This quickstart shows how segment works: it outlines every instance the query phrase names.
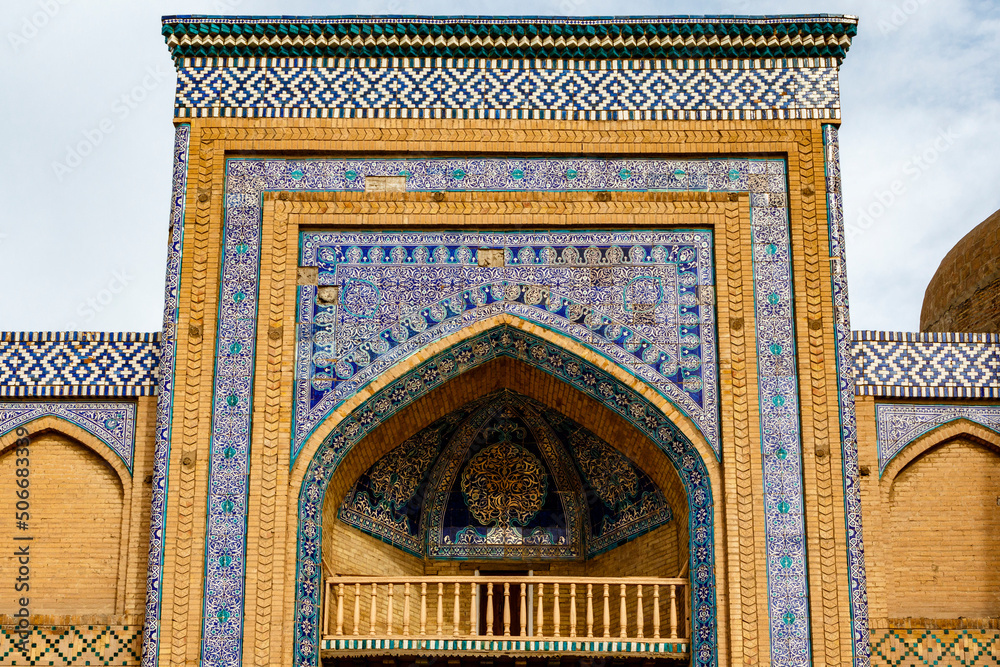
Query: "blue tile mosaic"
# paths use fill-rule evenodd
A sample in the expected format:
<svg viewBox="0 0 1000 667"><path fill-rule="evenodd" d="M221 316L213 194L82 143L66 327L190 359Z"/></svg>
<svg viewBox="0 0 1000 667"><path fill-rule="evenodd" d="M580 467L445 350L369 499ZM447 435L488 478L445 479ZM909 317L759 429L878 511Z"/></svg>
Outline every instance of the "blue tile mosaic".
<svg viewBox="0 0 1000 667"><path fill-rule="evenodd" d="M132 472L135 444L136 403L132 402L108 402L50 401L46 402L26 401L0 402L0 435L4 435L12 430L41 418L49 416L57 418L79 427L96 437L121 459L128 471Z"/></svg>
<svg viewBox="0 0 1000 667"><path fill-rule="evenodd" d="M443 66L437 62L416 68L379 59L317 59L314 66L304 66L304 59L290 59L280 67L269 59L237 66L231 60L185 59L178 67L175 107L176 117L455 118L603 120L668 119L699 120L748 119L835 119L840 117L838 72L836 67L755 67L736 60L724 67L706 67L703 61L680 61L680 67L669 61L626 61L630 67L623 69L620 61L598 61L584 69L535 65L535 61L481 61L481 65Z"/></svg>
<svg viewBox="0 0 1000 667"><path fill-rule="evenodd" d="M160 379L156 411L156 425L152 488L149 549L141 667L157 667L159 654L160 624L162 609L162 583L167 501L167 480L171 434L177 325L179 314L179 292L184 226L184 220L190 129L190 125L179 125L175 129L170 217L170 236L167 257L164 297L164 315L160 340L158 375Z"/></svg>
<svg viewBox="0 0 1000 667"><path fill-rule="evenodd" d="M84 396L101 397L127 397L151 395L155 392L159 359L159 335L154 333L46 332L0 332L0 397Z"/></svg>
<svg viewBox="0 0 1000 667"><path fill-rule="evenodd" d="M956 404L940 405L928 405L904 403L877 403L875 407L876 411L876 424L879 471L881 475L891 460L917 438L942 425L962 419L975 423L1000 434L1000 406L972 406Z"/></svg>
<svg viewBox="0 0 1000 667"><path fill-rule="evenodd" d="M707 229L656 232L438 233L302 233L300 265L319 268L319 286L339 286L337 303L320 303L315 286L300 287L293 460L317 425L341 403L394 364L436 340L503 312L560 332L588 346L640 378L689 416L719 455L718 391L715 352L712 235ZM507 165L518 175L494 174L495 161L480 160L458 166L468 187L511 186L527 180L527 187L543 187L543 179L566 180L564 173L573 172L578 185L588 186L607 164L590 161L526 161ZM359 174L410 172L409 185L414 188L432 187L440 182L440 166L433 161L413 163L344 163L345 171ZM504 253L499 266L484 266L480 259L480 247ZM340 169L341 164L313 163L311 171ZM603 174L606 180L624 180L617 174ZM641 182L639 173L627 178Z"/></svg>
<svg viewBox="0 0 1000 667"><path fill-rule="evenodd" d="M857 395L908 398L1000 398L1000 334L910 333L859 331L853 333L852 352L854 362Z"/></svg>
<svg viewBox="0 0 1000 667"><path fill-rule="evenodd" d="M845 501L845 523L847 530L853 663L857 667L869 667L871 663L871 651L859 474L854 364L848 302L848 286L846 270L846 245L841 188L838 126L826 124L823 129L824 137L826 190L831 266L831 274L837 347L838 392Z"/></svg>

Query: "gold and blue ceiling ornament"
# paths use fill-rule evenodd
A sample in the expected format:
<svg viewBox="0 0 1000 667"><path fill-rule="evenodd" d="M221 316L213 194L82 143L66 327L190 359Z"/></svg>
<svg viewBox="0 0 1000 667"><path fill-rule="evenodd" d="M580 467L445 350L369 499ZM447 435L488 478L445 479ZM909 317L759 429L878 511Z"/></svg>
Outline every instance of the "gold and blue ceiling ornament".
<svg viewBox="0 0 1000 667"><path fill-rule="evenodd" d="M582 342L652 386L690 417L718 453L719 447L712 255L712 232L708 230L519 233L431 232L406 233L304 232L301 237L301 265L318 267L319 287L303 286L299 289L299 324L293 457L330 411L383 371L420 348L475 322L506 312ZM541 177L565 181L568 170L584 184L608 166L588 159L568 165L540 159L512 165L429 162L364 165L367 172L409 169L408 184L429 188L442 184L441 168L450 167L446 177L453 185L459 178L470 187L489 187L496 166L506 166L502 180L517 170L530 189ZM479 260L481 248L503 252L503 265L489 266ZM337 300L319 299L319 288L338 286ZM634 180L641 165L620 166ZM693 178L707 182L707 175L692 174Z"/></svg>
<svg viewBox="0 0 1000 667"><path fill-rule="evenodd" d="M563 415L509 390L502 390L464 406L403 441L361 475L343 501L337 516L347 524L417 556L444 559L504 559L527 560L588 558L625 543L670 522L673 511L653 481L629 459L606 442Z"/></svg>

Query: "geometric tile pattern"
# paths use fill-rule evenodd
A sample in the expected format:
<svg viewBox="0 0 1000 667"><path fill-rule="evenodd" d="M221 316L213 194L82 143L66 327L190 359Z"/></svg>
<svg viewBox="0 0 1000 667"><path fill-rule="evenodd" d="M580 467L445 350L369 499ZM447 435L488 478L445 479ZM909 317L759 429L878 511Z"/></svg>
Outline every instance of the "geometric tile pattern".
<svg viewBox="0 0 1000 667"><path fill-rule="evenodd" d="M37 396L137 396L152 395L155 391L159 352L159 335L154 333L49 332L1 332L0 337L0 397Z"/></svg>
<svg viewBox="0 0 1000 667"><path fill-rule="evenodd" d="M81 627L71 626L30 626L30 635L27 639L28 651L24 652L16 646L22 639L15 626L0 626L0 664L13 666L35 666L48 665L65 666L92 665L126 666L139 664L141 629L138 625L131 626L111 626L101 625Z"/></svg>
<svg viewBox="0 0 1000 667"><path fill-rule="evenodd" d="M673 230L669 231L505 233L398 233L306 232L301 235L301 266L319 267L319 286L340 285L336 303L321 305L315 286L300 286L293 458L317 425L341 403L382 372L437 339L504 311L560 332L591 347L648 384L690 417L719 455L719 444L714 313L709 296L713 283L712 235L710 230ZM527 188L552 186L531 172L562 172L571 167L563 161L527 161L520 169ZM502 249L505 256L501 266L480 266L480 248ZM487 178L475 172L490 172L485 159L461 179L470 190ZM368 163L348 165L361 174L385 170L386 164ZM422 165L393 161L390 171L427 169ZM416 172L408 181L412 190L427 187ZM593 172L595 165L579 160L572 167ZM311 172L322 165L313 162L305 170ZM576 176L585 188L588 176Z"/></svg>
<svg viewBox="0 0 1000 667"><path fill-rule="evenodd" d="M109 447L120 458L131 474L135 441L136 403L106 402L55 402L0 402L0 436L20 426L45 416L52 416L66 421L80 427L96 437Z"/></svg>
<svg viewBox="0 0 1000 667"><path fill-rule="evenodd" d="M408 190L606 191L703 190L749 193L752 242L758 351L761 448L767 464L763 481L768 557L771 658L774 665L810 665L808 593L806 587L806 550L797 377L785 369L795 368L795 343L786 170L784 160L734 158L713 160L609 159L532 160L495 158L476 160L442 158L418 160L318 160L234 159L227 162L226 215L209 481L209 523L206 565L203 657L210 664L233 664L241 654L250 417L260 256L261 191L359 191L368 166L397 169L403 162Z"/></svg>
<svg viewBox="0 0 1000 667"><path fill-rule="evenodd" d="M160 379L157 401L154 459L153 464L149 548L147 571L147 582L142 649L142 667L157 667L160 621L162 599L162 582L167 494L167 480L172 422L173 394L180 278L184 229L184 220L190 134L190 125L179 125L175 129L169 234L164 294L164 314L160 342L158 375Z"/></svg>
<svg viewBox="0 0 1000 667"><path fill-rule="evenodd" d="M1000 667L1000 631L993 629L872 629L872 663L874 667L922 667L932 665L937 666Z"/></svg>
<svg viewBox="0 0 1000 667"><path fill-rule="evenodd" d="M362 403L326 437L309 464L299 492L295 614L295 667L312 667L317 664L320 644L319 605L322 586L322 534L324 498L331 478L344 456L376 427L447 381L499 357L513 358L559 379L623 418L663 450L671 460L685 488L687 498L691 592L692 664L698 667L718 665L717 642L716 571L714 544L715 509L708 474L702 457L684 434L644 395L618 380L614 375L560 347L516 327L502 325L473 336L414 367Z"/></svg>
<svg viewBox="0 0 1000 667"><path fill-rule="evenodd" d="M598 69L499 68L439 67L389 67L367 66L341 67L184 65L178 69L175 109L176 117L232 116L237 117L352 117L405 118L505 118L589 120L678 119L682 120L840 118L838 71L831 67L760 69L671 68L613 69L604 61Z"/></svg>
<svg viewBox="0 0 1000 667"><path fill-rule="evenodd" d="M1000 407L994 406L943 405L921 405L894 403L881 404L876 404L876 420L879 470L881 474L889 462L909 444L918 437L944 424L961 419L965 419L983 426L988 429L1000 434Z"/></svg>
<svg viewBox="0 0 1000 667"><path fill-rule="evenodd" d="M871 648L869 640L869 620L859 472L857 423L855 405L855 374L853 362L846 267L846 243L840 171L838 127L834 125L824 125L825 180L830 244L831 271L837 350L838 393L845 501L845 521L847 530L849 583L853 660L854 667L868 667L871 663Z"/></svg>
<svg viewBox="0 0 1000 667"><path fill-rule="evenodd" d="M854 333L852 350L858 395L910 398L1000 398L1000 334L930 334L860 331Z"/></svg>

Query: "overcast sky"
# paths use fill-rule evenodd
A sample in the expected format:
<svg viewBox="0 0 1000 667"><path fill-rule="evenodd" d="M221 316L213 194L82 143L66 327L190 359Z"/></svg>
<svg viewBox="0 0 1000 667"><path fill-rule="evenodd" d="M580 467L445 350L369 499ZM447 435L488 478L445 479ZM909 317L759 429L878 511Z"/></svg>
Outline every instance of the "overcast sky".
<svg viewBox="0 0 1000 667"><path fill-rule="evenodd" d="M843 123L841 134L853 328L916 331L924 289L946 252L966 233L1000 206L1000 0L828 0L821 2L728 0L640 1L552 0L469 2L438 0L379 0L367 3L296 0L4 0L0 23L0 113L6 132L0 169L0 330L67 330L152 331L160 328L171 166L174 72L160 32L161 14L385 14L608 15L719 14L846 13L861 16L860 29L841 71ZM70 148L89 137L98 145L78 162L68 156Z"/></svg>

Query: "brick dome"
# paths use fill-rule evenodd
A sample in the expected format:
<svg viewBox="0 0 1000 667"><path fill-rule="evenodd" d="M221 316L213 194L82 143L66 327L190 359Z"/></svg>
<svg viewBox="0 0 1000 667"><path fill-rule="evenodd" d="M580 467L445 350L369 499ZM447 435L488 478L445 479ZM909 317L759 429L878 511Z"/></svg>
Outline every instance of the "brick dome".
<svg viewBox="0 0 1000 667"><path fill-rule="evenodd" d="M962 238L943 259L925 292L920 321L920 330L927 332L961 332L1000 333L1000 211L997 211Z"/></svg>

